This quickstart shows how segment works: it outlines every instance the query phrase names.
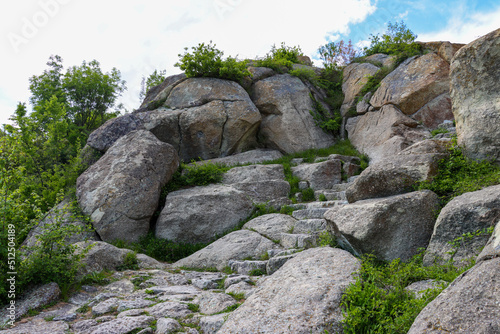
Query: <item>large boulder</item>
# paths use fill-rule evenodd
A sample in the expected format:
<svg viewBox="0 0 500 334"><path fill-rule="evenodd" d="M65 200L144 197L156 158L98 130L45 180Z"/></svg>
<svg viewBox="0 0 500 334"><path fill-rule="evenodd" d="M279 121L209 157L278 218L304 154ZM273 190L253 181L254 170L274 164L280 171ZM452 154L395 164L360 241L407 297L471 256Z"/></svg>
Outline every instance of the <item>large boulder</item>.
<svg viewBox="0 0 500 334"><path fill-rule="evenodd" d="M225 157L193 162L194 165L211 164L209 163L230 166L250 164L256 164L279 159L283 157L282 153L276 150L266 149L255 149Z"/></svg>
<svg viewBox="0 0 500 334"><path fill-rule="evenodd" d="M360 269L360 261L346 251L325 247L306 250L289 260L276 272L264 281L256 291L235 311L228 318L220 330L220 333L282 333L286 334L333 333L342 333L342 310L340 306L342 295L348 285L354 281L354 273Z"/></svg>
<svg viewBox="0 0 500 334"><path fill-rule="evenodd" d="M245 229L257 232L262 235L272 240L281 240L282 233L288 233L293 230L297 221L296 219L288 215L282 214L266 214L253 219L246 223L243 227Z"/></svg>
<svg viewBox="0 0 500 334"><path fill-rule="evenodd" d="M234 228L243 220L251 214L253 207L252 202L245 193L230 186L216 184L203 187L196 187L177 191L169 193L166 199L166 204L157 221L155 233L156 237L166 239L177 242L196 243L213 241L215 237Z"/></svg>
<svg viewBox="0 0 500 334"><path fill-rule="evenodd" d="M430 181L438 174L438 169L439 161L446 157L447 153L434 153L406 154L403 150L400 154L385 159L371 165L360 174L346 191L346 198L351 203L361 200L373 198L377 198L400 194L412 191L416 182L425 181ZM417 146L414 150L418 150ZM412 149L413 146L407 149Z"/></svg>
<svg viewBox="0 0 500 334"><path fill-rule="evenodd" d="M84 213L90 216L96 231L103 241L121 240L136 241L142 236L146 235L150 228L149 223L157 207L162 187L169 181L179 165L177 153L171 145L160 142L150 131L141 130L131 132L117 140L114 144L99 161L86 170L77 180L76 193L80 207Z"/></svg>
<svg viewBox="0 0 500 334"><path fill-rule="evenodd" d="M365 115L349 119L347 127L348 136L352 144L361 152L368 155L372 164L394 155L398 153L417 142L421 141L431 136L429 132L418 125L416 121L405 115L397 108L392 105L384 105L380 111L366 113Z"/></svg>
<svg viewBox="0 0 500 334"><path fill-rule="evenodd" d="M286 202L290 191L290 185L285 179L284 169L282 165L275 164L273 165L253 165L233 168L226 173L223 178L222 183L230 186L246 193L249 198L255 203L266 203L272 201Z"/></svg>
<svg viewBox="0 0 500 334"><path fill-rule="evenodd" d="M106 152L118 139L132 131L144 129L142 122L135 114L126 114L126 115L110 119L97 129L90 134L88 138L87 143L89 146L102 152Z"/></svg>
<svg viewBox="0 0 500 334"><path fill-rule="evenodd" d="M174 263L173 267L201 268L199 269L216 267L219 270L223 270L228 264L228 260L242 260L248 258L258 258L268 251L278 247L275 243L255 232L247 230L240 230L231 233L221 238L204 248L189 256Z"/></svg>
<svg viewBox="0 0 500 334"><path fill-rule="evenodd" d="M252 99L261 113L263 117L259 133L260 139L266 147L277 149L285 153L293 153L303 151L312 148L322 148L330 146L334 143L333 136L329 135L324 132L317 126L310 112L314 108L312 100L310 96L311 92L307 87L299 78L286 74L273 76L256 82L253 86Z"/></svg>
<svg viewBox="0 0 500 334"><path fill-rule="evenodd" d="M343 79L342 90L344 94L344 99L343 103L341 107L341 113L344 118L350 109L354 107L356 103L356 98L360 93L362 89L367 82L370 76L373 76L379 69L378 67L370 63L352 63L345 67L343 73Z"/></svg>
<svg viewBox="0 0 500 334"><path fill-rule="evenodd" d="M415 320L408 333L409 334L432 333L478 333L491 334L500 333L500 279L500 257L487 261L483 261L457 278L438 296L423 309Z"/></svg>
<svg viewBox="0 0 500 334"><path fill-rule="evenodd" d="M406 60L392 72L385 77L381 82L380 86L371 98L370 103L374 108L378 109L387 104L392 104L396 106L406 115L412 115L434 98L449 91L449 64L435 53L429 53L419 57L413 57Z"/></svg>
<svg viewBox="0 0 500 334"><path fill-rule="evenodd" d="M342 165L341 160L333 159L329 159L329 160L322 162L306 164L301 164L298 166L292 168L292 173L302 181L307 181L310 187L315 190L326 189L331 189L333 186L342 182Z"/></svg>
<svg viewBox="0 0 500 334"><path fill-rule="evenodd" d="M500 185L485 188L478 191L466 193L460 196L456 197L445 206L441 211L435 225L431 240L424 256L424 265L431 265L435 262L442 263L446 262L451 259L457 264L464 260L470 259L476 256L487 243L489 236L485 230L494 226L498 221L500 217ZM458 238L462 238L455 247L451 244ZM463 237L468 234L479 234L471 238Z"/></svg>
<svg viewBox="0 0 500 334"><path fill-rule="evenodd" d="M454 119L451 103L451 98L449 93L443 93L430 101L417 111L412 117L430 129L437 129L439 125L446 121L453 121Z"/></svg>
<svg viewBox="0 0 500 334"><path fill-rule="evenodd" d="M475 159L489 159L500 163L500 133L498 129L500 122L500 76L497 70L500 62L500 28L464 46L456 53L451 63L451 95L453 103L453 111L456 121L458 140L458 144L464 148L467 155Z"/></svg>
<svg viewBox="0 0 500 334"><path fill-rule="evenodd" d="M329 225L329 229L336 235L339 240L347 240L348 246L353 248L358 253L372 253L382 260L391 261L397 258L406 261L418 253L419 248L427 246L432 233L435 220L435 213L439 206L439 199L435 193L427 190L398 195L378 199L363 200L352 204L335 207L327 211L324 216Z"/></svg>
<svg viewBox="0 0 500 334"><path fill-rule="evenodd" d="M499 220L490 238L485 246L481 252L478 256L476 260L476 262L483 261L495 258L500 257L500 220Z"/></svg>

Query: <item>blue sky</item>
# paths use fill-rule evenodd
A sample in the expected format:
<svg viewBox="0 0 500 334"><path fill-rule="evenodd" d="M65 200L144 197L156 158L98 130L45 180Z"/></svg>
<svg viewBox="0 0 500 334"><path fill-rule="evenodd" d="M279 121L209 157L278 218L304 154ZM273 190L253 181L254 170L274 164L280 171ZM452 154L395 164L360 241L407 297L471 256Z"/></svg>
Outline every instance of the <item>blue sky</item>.
<svg viewBox="0 0 500 334"><path fill-rule="evenodd" d="M136 0L109 1L87 0L24 0L11 2L3 2L0 6L0 47L2 51L0 66L0 124L7 122L19 102L29 102L29 77L41 74L50 55L56 54L61 56L66 67L78 65L83 61L98 60L105 72L114 67L120 70L128 88L119 101L130 111L139 106L140 79L157 69L166 69L168 75L179 73L179 69L173 66L184 49L211 40L227 55L249 58L266 55L273 44L299 45L305 54L317 58L317 48L331 40L351 39L356 43L367 43L370 34L384 33L387 23L403 20L421 41L445 40L466 43L500 27L500 2L490 0L443 1L439 0L400 1L388 0L311 0L304 2L269 0Z"/></svg>

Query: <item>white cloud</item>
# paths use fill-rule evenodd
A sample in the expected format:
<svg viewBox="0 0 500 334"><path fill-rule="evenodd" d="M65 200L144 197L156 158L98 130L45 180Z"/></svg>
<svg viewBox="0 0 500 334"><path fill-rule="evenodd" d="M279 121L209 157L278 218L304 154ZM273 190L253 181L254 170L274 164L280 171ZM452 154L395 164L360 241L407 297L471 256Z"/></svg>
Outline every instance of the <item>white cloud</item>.
<svg viewBox="0 0 500 334"><path fill-rule="evenodd" d="M99 0L24 0L20 2L11 2L0 8L0 26L3 38L0 42L5 57L0 64L0 89L7 98L0 97L0 123L5 123L14 110L18 101L27 101L29 97L29 76L41 74L50 55L57 54L63 58L65 66L79 65L82 61L99 60L102 70L109 71L113 66L120 70L128 88L121 100L129 110L138 107L141 76L150 74L155 69L167 69L167 75L178 73L179 69L173 67L184 47L189 47L211 40L227 55L252 58L256 56L264 56L270 49L272 44L284 42L290 46L299 45L306 54L313 55L320 46L327 43L327 36L346 32L349 24L361 22L370 14L375 11L374 0L335 0L331 1L313 0L301 4L274 0L191 0L175 1L171 0L155 1L124 0L119 2L110 2ZM33 17L45 12L48 17L25 42L18 45L19 53L13 48L7 37L10 32L23 37L23 22L33 22ZM60 4L49 16L41 3Z"/></svg>
<svg viewBox="0 0 500 334"><path fill-rule="evenodd" d="M500 6L488 12L478 12L470 15L465 8L459 8L453 13L444 29L431 33L419 34L419 41L449 41L457 43L469 43L478 38L496 29L500 28Z"/></svg>

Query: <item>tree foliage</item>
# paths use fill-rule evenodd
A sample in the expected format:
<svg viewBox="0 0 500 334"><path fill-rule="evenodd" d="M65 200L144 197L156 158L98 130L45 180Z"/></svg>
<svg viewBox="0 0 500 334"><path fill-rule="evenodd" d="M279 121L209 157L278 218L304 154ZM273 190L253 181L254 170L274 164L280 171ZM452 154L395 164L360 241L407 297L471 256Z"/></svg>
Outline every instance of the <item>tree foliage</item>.
<svg viewBox="0 0 500 334"><path fill-rule="evenodd" d="M419 44L415 43L416 36L406 25L403 21L393 23L389 22L387 30L381 37L379 34L370 36L370 46L365 48L364 52L366 56L378 53L382 53L390 55L396 55L404 53L408 57L412 56L419 53L421 48Z"/></svg>
<svg viewBox="0 0 500 334"><path fill-rule="evenodd" d="M359 56L360 50L354 46L350 39L347 43L343 40L337 42L331 42L322 46L318 50L320 56L323 61L325 68L330 67L339 67L347 65L351 63L355 58Z"/></svg>
<svg viewBox="0 0 500 334"><path fill-rule="evenodd" d="M159 71L155 69L153 73L148 76L148 78L142 77L141 84L141 89L139 97L141 101L145 98L148 91L155 86L156 86L162 83L166 78L166 70L163 70Z"/></svg>

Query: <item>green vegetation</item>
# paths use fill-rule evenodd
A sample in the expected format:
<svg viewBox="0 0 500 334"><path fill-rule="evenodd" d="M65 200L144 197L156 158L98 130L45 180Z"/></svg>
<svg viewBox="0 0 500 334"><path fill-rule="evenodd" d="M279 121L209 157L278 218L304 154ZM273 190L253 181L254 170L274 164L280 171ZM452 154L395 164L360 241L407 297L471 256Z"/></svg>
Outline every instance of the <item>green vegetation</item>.
<svg viewBox="0 0 500 334"><path fill-rule="evenodd" d="M466 157L454 138L449 149L450 156L439 163L438 174L432 181L420 182L416 187L417 190L427 189L431 190L439 196L443 206L455 197L467 192L475 191L493 185L500 184L500 167L488 161L475 161Z"/></svg>
<svg viewBox="0 0 500 334"><path fill-rule="evenodd" d="M122 264L117 267L117 270L121 271L128 270L138 270L139 268L138 264L137 253L135 252L130 252L126 254L125 253Z"/></svg>
<svg viewBox="0 0 500 334"><path fill-rule="evenodd" d="M435 129L431 131L432 138L433 137L434 137L439 134L442 134L449 133L449 130L444 128L437 128L439 129Z"/></svg>
<svg viewBox="0 0 500 334"><path fill-rule="evenodd" d="M319 246L322 247L329 247L336 248L339 246L338 245L335 238L331 235L331 233L327 231L324 231L320 233L319 238Z"/></svg>
<svg viewBox="0 0 500 334"><path fill-rule="evenodd" d="M393 65L392 67L383 67L378 70L374 75L370 76L368 76L367 81L358 95L357 98L358 101L362 99L367 93L372 92L372 93L376 91L380 86L381 81L390 73L394 70L394 69Z"/></svg>
<svg viewBox="0 0 500 334"><path fill-rule="evenodd" d="M188 309L193 312L198 312L200 307L198 304L188 303L187 306L188 304Z"/></svg>
<svg viewBox="0 0 500 334"><path fill-rule="evenodd" d="M211 42L209 44L201 43L197 46L192 48L192 53L188 53L188 48L185 48L184 54L179 54L179 62L174 65L184 71L187 77L210 77L230 80L238 82L241 82L245 76L250 76L250 72L247 70L245 61L239 61L234 58L230 57L224 60L222 58L223 52L215 47L216 45Z"/></svg>
<svg viewBox="0 0 500 334"><path fill-rule="evenodd" d="M424 267L422 263L423 251L408 262L404 263L397 259L389 263L379 263L374 256L365 256L362 260L362 267L355 279L355 283L350 285L346 291L341 303L344 315L344 333L407 333L415 318L424 307L438 295L444 286L428 290L420 298L416 298L413 294L405 289L409 284L417 281L429 279L442 280L449 283L468 268L456 268L450 264L439 266Z"/></svg>
<svg viewBox="0 0 500 334"><path fill-rule="evenodd" d="M262 59L257 60L255 63L256 66L265 67L271 68L278 73L286 73L293 68L293 64L300 64L299 57L304 55L303 54L300 47L296 46L292 47L286 46L284 42L282 42L279 48L273 45L270 52Z"/></svg>
<svg viewBox="0 0 500 334"><path fill-rule="evenodd" d="M95 284L98 285L106 285L110 283L111 282L111 278L110 278L112 274L110 271L102 270L104 271L96 272L92 272L87 274L80 280L80 284L85 285Z"/></svg>
<svg viewBox="0 0 500 334"><path fill-rule="evenodd" d="M139 97L141 101L145 98L148 91L152 88L164 82L166 78L166 70L162 70L162 71L155 70L152 74L149 75L147 79L143 76L141 82L141 88L140 92Z"/></svg>
<svg viewBox="0 0 500 334"><path fill-rule="evenodd" d="M311 188L306 188L301 191L302 197L302 201L305 202L310 202L315 200L315 194L313 189Z"/></svg>
<svg viewBox="0 0 500 334"><path fill-rule="evenodd" d="M262 276L266 274L265 272L260 269L252 269L249 273L250 276Z"/></svg>
<svg viewBox="0 0 500 334"><path fill-rule="evenodd" d="M325 67L326 68L336 68L348 65L359 55L360 51L353 45L350 39L347 43L342 40L338 42L331 42L319 48L318 51Z"/></svg>
<svg viewBox="0 0 500 334"><path fill-rule="evenodd" d="M392 24L393 23L389 22L387 31L382 36L376 35L370 35L370 46L365 48L364 51L365 55L368 56L378 53L382 53L390 55L397 55L396 63L398 64L407 58L412 56L422 54L422 47L414 40L418 37L410 30L403 21Z"/></svg>

